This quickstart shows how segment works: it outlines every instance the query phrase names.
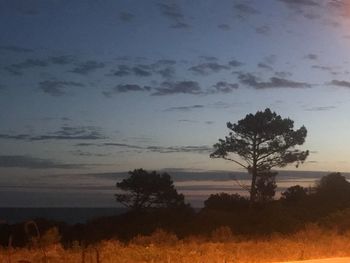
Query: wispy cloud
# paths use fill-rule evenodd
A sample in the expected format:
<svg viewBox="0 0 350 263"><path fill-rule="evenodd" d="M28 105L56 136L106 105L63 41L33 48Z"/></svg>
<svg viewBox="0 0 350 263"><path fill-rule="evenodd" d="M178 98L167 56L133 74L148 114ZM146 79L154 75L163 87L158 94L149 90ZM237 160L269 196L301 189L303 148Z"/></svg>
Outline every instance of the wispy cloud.
<svg viewBox="0 0 350 263"><path fill-rule="evenodd" d="M350 83L349 81L339 80L332 80L329 84L331 85L343 87L350 88Z"/></svg>
<svg viewBox="0 0 350 263"><path fill-rule="evenodd" d="M243 63L237 60L234 59L230 61L229 62L228 64L232 67L239 67L243 65Z"/></svg>
<svg viewBox="0 0 350 263"><path fill-rule="evenodd" d="M102 92L104 96L109 98L113 96L114 95L121 93L133 92L142 91L150 91L151 89L151 87L147 86L142 86L135 84L120 84L111 89L112 90Z"/></svg>
<svg viewBox="0 0 350 263"><path fill-rule="evenodd" d="M124 22L129 22L133 20L134 19L134 15L132 13L126 12L120 12L119 15L119 19Z"/></svg>
<svg viewBox="0 0 350 263"><path fill-rule="evenodd" d="M177 94L189 94L196 95L201 94L203 93L200 87L198 82L194 81L180 81L174 82L166 81L161 83L160 87L154 88L155 92L151 95L156 96L172 95Z"/></svg>
<svg viewBox="0 0 350 263"><path fill-rule="evenodd" d="M19 53L29 53L34 52L34 49L26 48L18 46L10 45L6 46L0 46L0 51L7 51Z"/></svg>
<svg viewBox="0 0 350 263"><path fill-rule="evenodd" d="M76 59L75 57L68 55L62 55L60 56L52 56L48 58L48 61L53 64L61 65L65 65L72 64Z"/></svg>
<svg viewBox="0 0 350 263"><path fill-rule="evenodd" d="M82 87L86 86L82 83L72 81L52 80L48 80L40 82L39 83L39 89L43 91L43 92L55 97L57 97L62 96L66 94L66 89L70 87Z"/></svg>
<svg viewBox="0 0 350 263"><path fill-rule="evenodd" d="M305 109L305 111L327 111L332 110L337 108L334 106L318 106L316 107L310 107Z"/></svg>
<svg viewBox="0 0 350 263"><path fill-rule="evenodd" d="M209 63L205 63L199 64L195 66L190 67L189 70L197 74L202 75L207 75L211 73L215 73L219 72L223 70L229 70L230 68L231 67L227 65L223 65L215 62L207 62Z"/></svg>
<svg viewBox="0 0 350 263"><path fill-rule="evenodd" d="M317 60L318 59L318 55L311 53L304 56L305 59L313 60Z"/></svg>
<svg viewBox="0 0 350 263"><path fill-rule="evenodd" d="M219 23L218 28L222 30L227 31L231 29L230 25L226 24L220 24Z"/></svg>
<svg viewBox="0 0 350 263"><path fill-rule="evenodd" d="M169 27L174 28L187 28L191 26L185 22L185 18L181 8L176 2L172 2L170 3L165 1L163 2L159 2L158 5L162 14L166 17L171 20L173 24Z"/></svg>
<svg viewBox="0 0 350 263"><path fill-rule="evenodd" d="M225 81L220 81L213 85L212 89L210 89L209 88L208 93L230 93L239 88L239 85L236 83L229 83Z"/></svg>
<svg viewBox="0 0 350 263"><path fill-rule="evenodd" d="M156 145L141 146L129 144L119 143L106 143L102 145L105 146L111 146L125 148L133 149L138 151L140 150L148 152L167 153L209 153L213 150L211 146L204 145L196 146L154 146Z"/></svg>
<svg viewBox="0 0 350 263"><path fill-rule="evenodd" d="M46 60L36 59L28 59L24 61L19 63L12 64L8 66L5 66L4 69L8 72L14 75L23 75L24 73L23 71L27 69L36 68L43 68L48 66L49 64Z"/></svg>
<svg viewBox="0 0 350 263"><path fill-rule="evenodd" d="M256 89L280 88L310 88L312 85L304 82L298 82L286 79L276 77L272 77L267 81L261 81L254 75L250 73L240 73L238 77L239 81L243 84L247 85Z"/></svg>
<svg viewBox="0 0 350 263"><path fill-rule="evenodd" d="M171 107L164 110L162 110L166 112L173 111L187 111L185 112L197 109L201 109L205 107L204 105L198 104L196 105L185 106Z"/></svg>
<svg viewBox="0 0 350 263"><path fill-rule="evenodd" d="M45 134L40 135L20 134L0 134L0 139L24 140L31 141L57 140L90 140L107 139L101 132L99 127L93 126L82 126L78 127L68 126L63 126L57 131Z"/></svg>
<svg viewBox="0 0 350 263"><path fill-rule="evenodd" d="M88 74L98 69L104 68L105 66L105 64L104 63L92 60L87 61L83 62L82 62L78 64L75 68L70 71L70 72L84 75Z"/></svg>
<svg viewBox="0 0 350 263"><path fill-rule="evenodd" d="M84 168L85 166L86 165L78 164L67 164L54 161L55 160L38 158L35 157L23 155L0 155L0 167L7 168L18 168L41 169L73 169Z"/></svg>
<svg viewBox="0 0 350 263"><path fill-rule="evenodd" d="M271 30L270 26L266 25L261 26L257 27L256 26L255 30L257 34L265 35L266 36L270 34Z"/></svg>
<svg viewBox="0 0 350 263"><path fill-rule="evenodd" d="M320 2L319 4L318 1L312 0L280 0L278 1L283 2L289 5L296 6L306 6L310 7L311 5L311 7L316 6L320 6Z"/></svg>
<svg viewBox="0 0 350 263"><path fill-rule="evenodd" d="M258 68L262 68L263 69L272 71L273 69L273 67L265 63L260 62L260 63L257 64Z"/></svg>
<svg viewBox="0 0 350 263"><path fill-rule="evenodd" d="M252 6L250 4L243 2L239 2L234 5L234 8L236 16L237 17L240 19L245 19L249 17L250 16L260 14L260 12Z"/></svg>

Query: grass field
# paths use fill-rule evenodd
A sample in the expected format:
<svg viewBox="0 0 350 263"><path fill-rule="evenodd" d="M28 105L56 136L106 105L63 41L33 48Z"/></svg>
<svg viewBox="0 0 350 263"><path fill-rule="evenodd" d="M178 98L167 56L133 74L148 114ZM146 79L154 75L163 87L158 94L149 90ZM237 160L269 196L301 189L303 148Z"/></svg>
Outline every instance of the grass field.
<svg viewBox="0 0 350 263"><path fill-rule="evenodd" d="M25 262L37 263L41 262L60 263L76 262L93 263L136 263L140 262L191 263L214 262L212 263L274 262L350 256L350 233L339 234L335 231L326 231L314 226L309 226L304 230L292 235L275 235L264 238L243 238L232 235L224 228L215 232L210 239L195 237L179 240L174 235L159 231L150 236L134 238L130 243L126 244L111 240L102 242L84 249L77 244L68 249L63 249L60 244L56 244L34 248L1 248L0 253L0 262L4 263Z"/></svg>

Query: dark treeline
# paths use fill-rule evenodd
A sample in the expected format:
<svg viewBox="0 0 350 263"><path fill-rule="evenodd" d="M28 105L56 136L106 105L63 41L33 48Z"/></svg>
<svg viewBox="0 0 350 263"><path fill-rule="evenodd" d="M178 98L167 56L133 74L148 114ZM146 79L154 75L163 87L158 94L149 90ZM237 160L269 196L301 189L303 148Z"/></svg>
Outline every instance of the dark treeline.
<svg viewBox="0 0 350 263"><path fill-rule="evenodd" d="M149 235L158 229L162 229L175 234L180 238L197 235L207 237L214 231L224 226L230 228L233 234L239 236L264 236L276 233L286 234L296 232L309 223L315 223L328 228L333 228L340 232L350 231L350 224L348 220L350 213L350 183L339 173L332 173L322 178L311 188L304 188L300 186L293 186L283 192L280 199L257 202L252 206L248 198L234 194L220 193L212 195L206 200L204 208L196 212L185 202L182 195L177 193L173 186L170 176L166 174L149 173L141 169L131 172L131 176L120 185L124 187L124 196L117 194L116 199L128 200L127 204L130 208L129 212L117 216L98 218L83 224L70 225L62 222L55 222L37 218L34 222L25 222L11 225L4 223L0 225L0 238L1 246L25 246L34 242L39 235L44 242L56 242L58 238L63 245L69 247L75 244L86 245L109 239L115 239L126 242L138 235ZM138 182L132 175L139 174L149 175L148 179L142 178L142 182ZM137 183L141 183L145 186L141 189L137 188ZM148 189L147 185L157 185L152 189ZM157 180L161 180L163 184L157 184ZM142 198L143 205L139 204ZM40 233L37 233L36 224ZM149 179L149 183L144 182Z"/></svg>

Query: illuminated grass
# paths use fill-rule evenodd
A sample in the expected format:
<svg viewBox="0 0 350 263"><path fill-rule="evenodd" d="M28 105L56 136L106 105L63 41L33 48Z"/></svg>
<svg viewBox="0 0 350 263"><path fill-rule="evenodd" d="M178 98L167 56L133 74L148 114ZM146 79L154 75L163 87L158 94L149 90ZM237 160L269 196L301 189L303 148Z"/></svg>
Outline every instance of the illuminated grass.
<svg viewBox="0 0 350 263"><path fill-rule="evenodd" d="M289 236L275 235L262 239L239 240L233 235L229 241L225 235L226 242L215 242L199 238L189 238L185 240L177 240L174 236L161 231L150 237L138 237L128 244L123 244L117 241L103 241L96 245L84 249L77 247L65 250L59 245L47 247L46 251L48 262L58 263L79 262L121 263L156 262L167 263L174 262L178 263L223 262L229 263L258 262L272 262L320 258L350 256L350 233L338 235L335 231L324 231L314 226L310 226L305 230ZM42 252L38 249L7 249L4 248L0 250L0 262L17 262L24 259L33 262L42 262L43 256Z"/></svg>

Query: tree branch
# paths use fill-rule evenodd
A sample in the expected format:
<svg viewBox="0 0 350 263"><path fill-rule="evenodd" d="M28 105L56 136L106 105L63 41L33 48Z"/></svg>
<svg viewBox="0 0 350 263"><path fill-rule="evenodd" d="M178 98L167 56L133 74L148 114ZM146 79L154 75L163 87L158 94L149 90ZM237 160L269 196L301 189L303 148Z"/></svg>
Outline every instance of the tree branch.
<svg viewBox="0 0 350 263"><path fill-rule="evenodd" d="M222 158L226 160L231 161L237 164L246 169L248 169L248 167L237 161L233 159L223 156Z"/></svg>

